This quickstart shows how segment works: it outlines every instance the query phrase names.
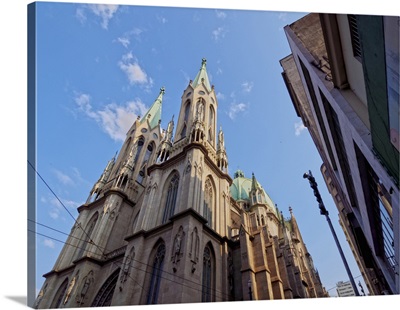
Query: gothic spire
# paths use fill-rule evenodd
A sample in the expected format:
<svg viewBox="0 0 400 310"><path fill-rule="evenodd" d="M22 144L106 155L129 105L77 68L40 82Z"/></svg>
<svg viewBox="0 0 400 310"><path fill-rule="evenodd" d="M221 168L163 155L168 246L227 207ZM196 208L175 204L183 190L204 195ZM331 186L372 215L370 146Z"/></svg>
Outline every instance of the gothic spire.
<svg viewBox="0 0 400 310"><path fill-rule="evenodd" d="M256 191L256 190L260 189L260 187L255 177L254 173L252 173L252 185L251 189L252 191Z"/></svg>
<svg viewBox="0 0 400 310"><path fill-rule="evenodd" d="M172 142L172 138L174 126L174 115L173 115L171 120L168 124L165 134L165 141L170 142Z"/></svg>
<svg viewBox="0 0 400 310"><path fill-rule="evenodd" d="M165 88L163 87L162 87L158 96L150 108L140 121L142 123L147 120L149 121L150 128L152 129L157 125L158 125L161 120L162 99L165 92Z"/></svg>
<svg viewBox="0 0 400 310"><path fill-rule="evenodd" d="M293 234L294 233L298 240L302 241L302 239L299 228L297 222L293 213L293 209L289 206L290 217L290 221L292 229Z"/></svg>
<svg viewBox="0 0 400 310"><path fill-rule="evenodd" d="M208 76L206 69L206 60L204 57L202 60L202 64L200 70L192 83L193 88L194 88L203 83L209 92L211 92L212 88L210 85L209 79Z"/></svg>

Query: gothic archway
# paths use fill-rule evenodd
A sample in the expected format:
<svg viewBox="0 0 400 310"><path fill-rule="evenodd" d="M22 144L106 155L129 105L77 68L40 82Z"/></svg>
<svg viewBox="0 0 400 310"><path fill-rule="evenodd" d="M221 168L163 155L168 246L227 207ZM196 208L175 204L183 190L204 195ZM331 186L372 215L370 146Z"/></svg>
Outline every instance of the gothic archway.
<svg viewBox="0 0 400 310"><path fill-rule="evenodd" d="M50 308L59 308L61 304L62 300L67 288L68 282L69 282L67 277L59 288L54 298Z"/></svg>
<svg viewBox="0 0 400 310"><path fill-rule="evenodd" d="M110 306L119 275L120 271L119 267L106 281L101 288L97 294L92 304L91 303L91 307L101 307Z"/></svg>

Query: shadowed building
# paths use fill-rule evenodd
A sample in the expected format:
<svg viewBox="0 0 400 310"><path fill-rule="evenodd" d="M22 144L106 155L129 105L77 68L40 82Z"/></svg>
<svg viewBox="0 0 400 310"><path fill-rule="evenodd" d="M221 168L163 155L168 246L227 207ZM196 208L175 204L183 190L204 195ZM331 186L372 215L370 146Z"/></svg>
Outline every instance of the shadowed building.
<svg viewBox="0 0 400 310"><path fill-rule="evenodd" d="M399 235L400 230L399 199L399 43L399 16L377 16L334 14L310 14L284 28L292 54L279 61L284 71L282 75L297 114L307 128L323 161L321 172L338 209L340 222L371 295L388 294L400 294L399 273L400 246Z"/></svg>
<svg viewBox="0 0 400 310"><path fill-rule="evenodd" d="M79 216L52 270L44 275L46 279L34 306L38 308L52 308L181 303L244 300L253 299L283 299L327 296L303 240L291 208L289 219L285 219L255 177L245 178L243 171L237 171L232 178L228 173L228 160L222 128L217 131L218 104L214 88L210 84L206 69L206 60L203 59L199 72L183 92L179 116L175 122L172 117L165 130L161 130L161 113L164 91L163 87L147 113L134 121L117 157L112 158L93 187L85 204L78 208Z"/></svg>

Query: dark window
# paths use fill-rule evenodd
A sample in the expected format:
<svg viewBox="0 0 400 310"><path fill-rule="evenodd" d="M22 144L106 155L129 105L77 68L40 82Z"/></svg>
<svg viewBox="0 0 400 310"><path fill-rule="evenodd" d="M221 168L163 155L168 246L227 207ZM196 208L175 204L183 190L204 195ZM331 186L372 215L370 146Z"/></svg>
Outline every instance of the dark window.
<svg viewBox="0 0 400 310"><path fill-rule="evenodd" d="M174 214L175 210L176 201L179 182L179 178L178 174L174 174L169 183L166 198L165 207L163 216L162 223L166 223L169 219Z"/></svg>
<svg viewBox="0 0 400 310"><path fill-rule="evenodd" d="M58 290L56 294L54 299L50 308L59 308L61 304L62 300L67 288L68 282L68 277L61 285Z"/></svg>
<svg viewBox="0 0 400 310"><path fill-rule="evenodd" d="M371 234L373 238L375 254L385 259L394 272L397 263L395 258L394 243L394 238L392 214L391 198L384 187L376 174L356 144L354 143L356 154L364 195L366 205L371 228Z"/></svg>
<svg viewBox="0 0 400 310"><path fill-rule="evenodd" d="M210 302L214 300L212 300L212 296L213 276L214 262L211 249L210 249L209 245L207 245L204 250L203 259L203 263L202 284L202 302Z"/></svg>
<svg viewBox="0 0 400 310"><path fill-rule="evenodd" d="M99 291L92 304L91 307L100 307L111 306L111 303L112 299L115 289L118 278L119 277L120 269L117 269L106 281L103 285Z"/></svg>
<svg viewBox="0 0 400 310"><path fill-rule="evenodd" d="M358 28L356 15L351 15L351 13L348 17L349 26L350 30L351 40L353 52L354 57L360 61L361 61L361 47L359 33Z"/></svg>
<svg viewBox="0 0 400 310"><path fill-rule="evenodd" d="M186 136L187 126L188 119L189 115L190 107L190 102L189 100L186 104L184 113L183 128L181 132L181 138L185 137Z"/></svg>
<svg viewBox="0 0 400 310"><path fill-rule="evenodd" d="M163 265L165 254L165 246L162 242L158 247L153 261L151 273L150 286L148 292L147 300L147 304L157 304L158 302L158 297L161 279L162 277Z"/></svg>
<svg viewBox="0 0 400 310"><path fill-rule="evenodd" d="M312 83L311 78L307 69L299 57L299 60L307 86L308 91L310 95L312 105L313 105L316 114L317 120L318 123L321 129L323 139L325 142L326 147L328 152L328 154L333 170L337 171L337 166L329 140L324 121L323 120L321 110L318 104Z"/></svg>
<svg viewBox="0 0 400 310"><path fill-rule="evenodd" d="M214 130L213 132L214 126L214 110L212 106L210 104L209 115L209 125L208 123L209 128L208 135L208 140L213 146L214 144L214 136L213 138Z"/></svg>
<svg viewBox="0 0 400 310"><path fill-rule="evenodd" d="M81 258L84 254L84 253L87 248L88 244L90 244L91 240L91 236L98 219L98 212L96 212L93 216L83 232L83 240L80 246L78 256L77 254L77 259Z"/></svg>
<svg viewBox="0 0 400 310"><path fill-rule="evenodd" d="M141 151L143 147L144 142L144 138L142 137L140 137L137 143L137 148L134 162L136 163L140 155Z"/></svg>
<svg viewBox="0 0 400 310"><path fill-rule="evenodd" d="M146 163L150 158L154 148L154 146L152 142L148 144L145 155L143 162L144 163Z"/></svg>
<svg viewBox="0 0 400 310"><path fill-rule="evenodd" d="M320 90L320 93L324 107L330 129L336 150L342 172L343 177L347 191L349 200L352 207L358 207L358 204L356 198L354 185L352 180L351 171L348 160L344 143L341 130L339 121L336 113L322 92Z"/></svg>

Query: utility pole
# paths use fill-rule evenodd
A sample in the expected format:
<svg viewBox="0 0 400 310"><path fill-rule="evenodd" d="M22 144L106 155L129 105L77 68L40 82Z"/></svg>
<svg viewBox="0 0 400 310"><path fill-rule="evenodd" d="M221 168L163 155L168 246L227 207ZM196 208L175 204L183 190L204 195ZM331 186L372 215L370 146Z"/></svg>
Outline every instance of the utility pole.
<svg viewBox="0 0 400 310"><path fill-rule="evenodd" d="M355 283L346 259L343 252L336 234L333 226L330 219L329 214L325 207L319 192L317 183L316 183L315 179L312 175L311 171L309 169L309 172L303 174L303 178L308 179L310 184L310 186L313 190L314 191L314 195L319 205L320 213L321 215L325 215L327 221L330 228L335 241L344 264L346 270L350 280L351 284L356 295L356 296L360 296L357 287Z"/></svg>

